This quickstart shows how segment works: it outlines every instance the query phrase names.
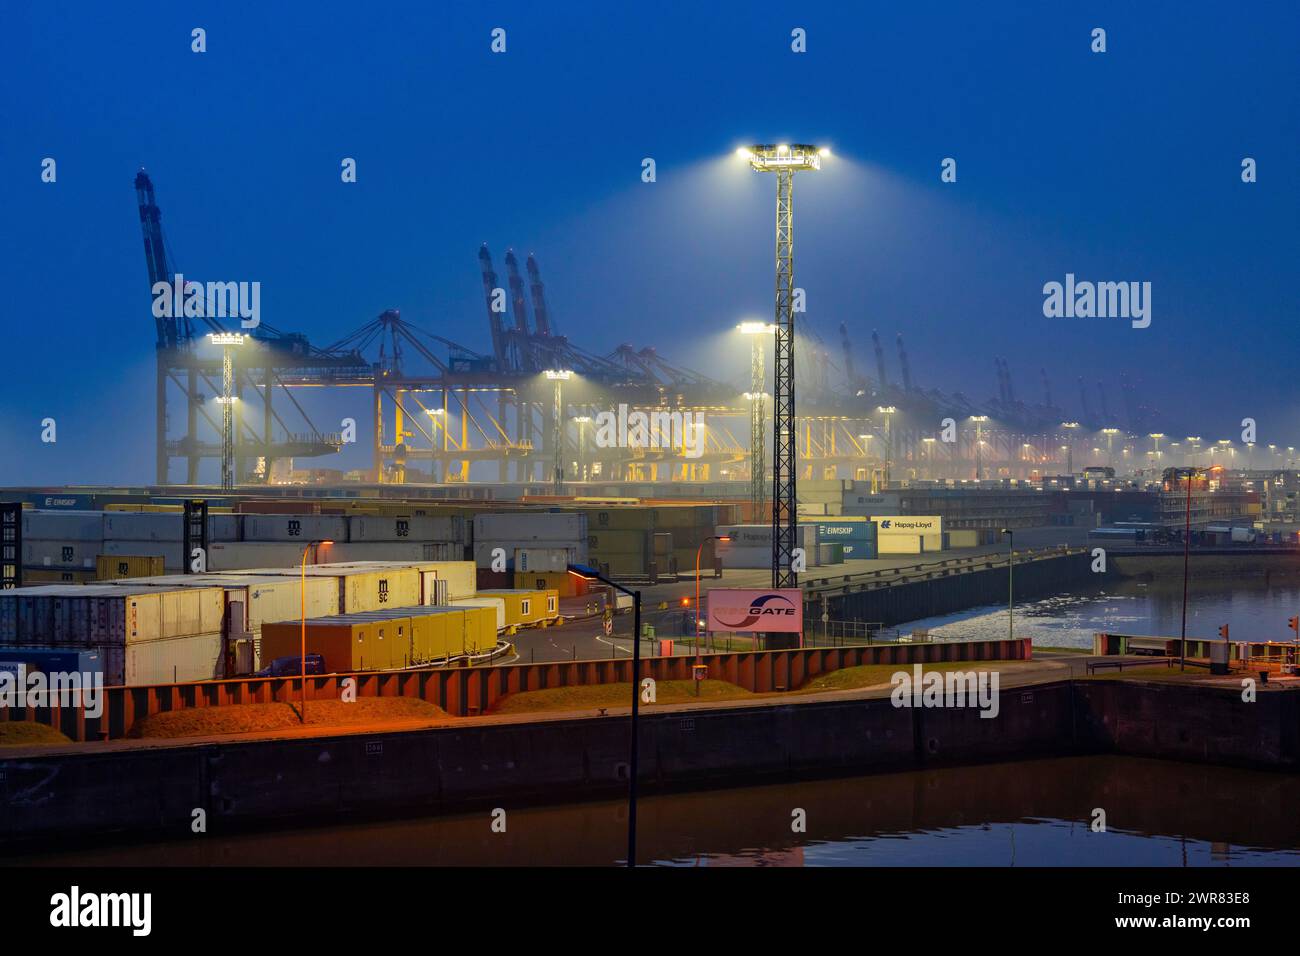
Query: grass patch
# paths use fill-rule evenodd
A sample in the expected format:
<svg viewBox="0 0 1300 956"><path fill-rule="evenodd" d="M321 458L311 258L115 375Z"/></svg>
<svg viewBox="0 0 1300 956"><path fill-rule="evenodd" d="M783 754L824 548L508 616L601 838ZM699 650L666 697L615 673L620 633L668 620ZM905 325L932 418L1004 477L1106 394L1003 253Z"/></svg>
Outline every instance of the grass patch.
<svg viewBox="0 0 1300 956"><path fill-rule="evenodd" d="M297 702L250 704L178 710L156 714L136 723L129 736L139 738L171 738L267 732L300 728ZM306 726L319 729L351 727L362 725L406 724L451 718L442 708L417 698L372 698L362 697L351 703L335 700L308 701Z"/></svg>
<svg viewBox="0 0 1300 956"><path fill-rule="evenodd" d="M1072 654L1087 655L1092 654L1092 650L1086 648L1055 646L1035 646L1031 649L1036 653L1041 651L1056 654Z"/></svg>
<svg viewBox="0 0 1300 956"><path fill-rule="evenodd" d="M27 721L0 722L0 747L13 747L52 744L71 744L72 740L56 729L43 724Z"/></svg>
<svg viewBox="0 0 1300 956"><path fill-rule="evenodd" d="M511 694L498 701L490 712L496 714L513 714L591 710L602 708L630 707L632 691L631 683L607 684L563 687ZM656 681L656 704L684 703L705 700L743 699L755 697L751 692L731 683L717 680L701 681L697 698L694 680Z"/></svg>
<svg viewBox="0 0 1300 956"><path fill-rule="evenodd" d="M819 675L798 688L796 693L811 693L815 692L858 689L881 685L890 685L894 673L905 672L910 676L914 673L912 664L872 664L840 669ZM922 673L941 673L955 670L980 672L994 670L1009 664L1021 664L1023 661L954 661L948 662L923 663Z"/></svg>

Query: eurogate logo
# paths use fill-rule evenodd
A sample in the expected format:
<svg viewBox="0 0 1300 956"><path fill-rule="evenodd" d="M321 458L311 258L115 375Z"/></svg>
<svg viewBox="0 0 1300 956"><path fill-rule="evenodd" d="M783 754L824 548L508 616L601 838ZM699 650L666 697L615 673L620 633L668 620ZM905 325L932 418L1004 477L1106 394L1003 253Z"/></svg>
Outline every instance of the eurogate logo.
<svg viewBox="0 0 1300 956"><path fill-rule="evenodd" d="M762 596L746 609L722 608L718 614L718 620L729 627L740 629L746 628L764 616L777 615L794 615L796 611L794 605L780 594L767 594ZM743 620L733 621L726 619L739 612L746 615Z"/></svg>
<svg viewBox="0 0 1300 956"><path fill-rule="evenodd" d="M760 590L756 589L711 589L708 593L708 629L712 631L733 632L781 632L798 633L802 631L802 595L799 589Z"/></svg>

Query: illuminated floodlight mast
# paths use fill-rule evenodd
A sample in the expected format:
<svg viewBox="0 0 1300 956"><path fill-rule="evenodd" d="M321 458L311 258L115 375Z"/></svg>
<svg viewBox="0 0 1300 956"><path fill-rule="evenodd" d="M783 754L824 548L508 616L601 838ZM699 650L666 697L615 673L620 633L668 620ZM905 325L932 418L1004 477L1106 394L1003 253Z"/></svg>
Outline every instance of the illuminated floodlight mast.
<svg viewBox="0 0 1300 956"><path fill-rule="evenodd" d="M567 369L551 369L544 372L545 378L554 382L554 398L552 440L554 457L553 468L554 493L560 496L563 492L563 456L564 434L563 405L562 387L564 382L572 378L573 372Z"/></svg>
<svg viewBox="0 0 1300 956"><path fill-rule="evenodd" d="M796 481L797 467L797 437L795 431L795 374L794 357L792 184L795 171L818 171L829 150L804 144L755 144L736 151L755 171L776 173L777 179L775 266L775 343L773 409L774 427L772 534L773 588L797 587L797 575L793 566L797 529Z"/></svg>
<svg viewBox="0 0 1300 956"><path fill-rule="evenodd" d="M223 394L217 401L222 405L222 455L221 486L223 490L229 491L234 489L234 404L236 399L233 394L234 386L233 348L242 345L246 337L238 333L210 333L208 337L212 344L222 347Z"/></svg>
<svg viewBox="0 0 1300 956"><path fill-rule="evenodd" d="M763 336L773 334L777 328L772 324L755 321L743 321L736 327L740 333L749 337L751 341L751 390L745 396L750 402L750 430L751 434L750 463L750 497L752 510L751 521L758 522L766 508L766 453L765 449L766 411L764 352Z"/></svg>

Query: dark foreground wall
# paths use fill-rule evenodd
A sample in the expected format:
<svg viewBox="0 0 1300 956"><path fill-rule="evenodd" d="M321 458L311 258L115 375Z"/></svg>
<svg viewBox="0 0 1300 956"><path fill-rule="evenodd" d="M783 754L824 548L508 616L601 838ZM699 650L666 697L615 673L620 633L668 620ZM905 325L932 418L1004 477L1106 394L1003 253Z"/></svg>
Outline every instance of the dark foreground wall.
<svg viewBox="0 0 1300 956"><path fill-rule="evenodd" d="M209 833L242 826L406 813L436 813L450 810L616 797L626 792L628 717L610 716L519 724L469 721L454 727L392 733L119 750L0 760L0 844L145 832L160 836L188 834L195 809L206 810ZM977 709L896 709L887 698L647 713L641 720L640 769L645 790L719 786L1041 755L1112 751L1286 769L1297 763L1297 693L1272 691L1245 706L1234 693L1193 688L1069 681L1001 692L999 718L981 718Z"/></svg>

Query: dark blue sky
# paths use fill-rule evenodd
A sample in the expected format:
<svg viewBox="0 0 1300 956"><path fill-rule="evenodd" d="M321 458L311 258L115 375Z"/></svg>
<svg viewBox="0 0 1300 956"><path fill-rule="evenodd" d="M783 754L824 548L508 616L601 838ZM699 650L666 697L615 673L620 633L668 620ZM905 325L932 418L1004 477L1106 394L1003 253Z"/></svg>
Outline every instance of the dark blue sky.
<svg viewBox="0 0 1300 956"><path fill-rule="evenodd" d="M742 142L788 140L831 144L838 158L796 181L796 284L808 290L808 323L830 341L846 320L867 366L873 326L885 335L894 376L893 333L903 331L918 382L983 399L994 394L993 355L1008 357L1020 398L1039 401L1038 366L1048 368L1057 402L1077 414L1077 375L1114 387L1126 369L1173 427L1237 440L1242 416L1258 419L1260 443L1300 444L1296 272L1300 203L1300 9L1296 3L546 3L145 3L8 3L0 14L0 65L4 99L0 162L7 345L0 397L0 482L144 482L152 479L153 327L132 178L141 165L152 173L170 246L192 278L260 280L264 320L327 344L392 306L412 321L479 350L489 349L476 251L487 240L500 265L506 246L537 254L558 330L602 353L625 341L654 345L671 360L741 382L743 352L728 332L740 318L771 316L772 184L730 156ZM1044 319L1041 286L1065 276L1153 283L1153 324L1141 331L1120 320ZM323 419L368 415L359 392L328 403ZM42 417L58 419L58 444L39 443ZM339 161L356 157L360 182L341 184ZM507 29L508 53L489 53L490 30ZM1090 53L1090 30L1107 29L1108 53ZM58 183L40 183L40 160L57 159ZM1241 183L1240 161L1258 160L1259 183ZM190 52L192 27L207 29L208 53ZM957 158L958 182L940 183L940 161ZM790 52L792 28L807 29L808 53ZM640 182L642 158L656 158L658 182Z"/></svg>

